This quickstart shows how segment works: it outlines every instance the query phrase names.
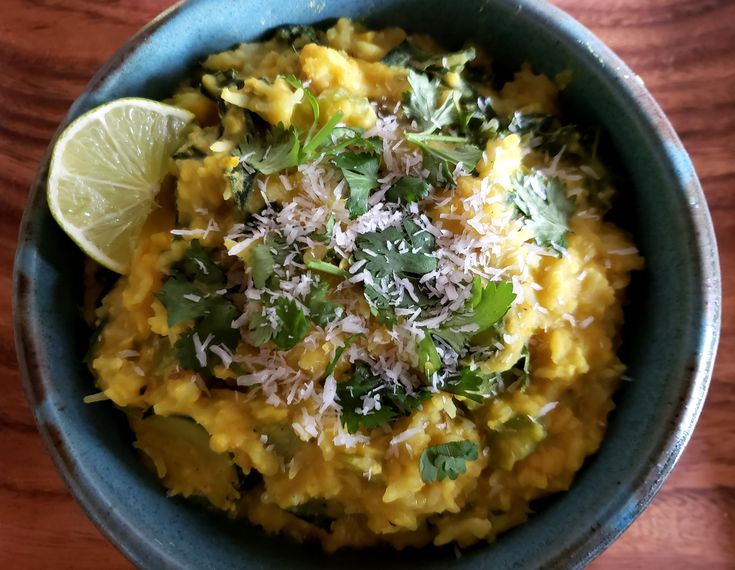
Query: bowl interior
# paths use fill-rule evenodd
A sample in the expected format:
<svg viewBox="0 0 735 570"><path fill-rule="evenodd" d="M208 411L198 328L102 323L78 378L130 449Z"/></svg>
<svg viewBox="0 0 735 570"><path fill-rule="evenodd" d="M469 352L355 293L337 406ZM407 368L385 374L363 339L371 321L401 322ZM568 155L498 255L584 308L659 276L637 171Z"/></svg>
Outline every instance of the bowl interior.
<svg viewBox="0 0 735 570"><path fill-rule="evenodd" d="M442 568L571 566L587 562L625 529L655 493L686 443L705 395L719 327L719 274L715 242L705 203L691 164L665 119L630 70L579 25L552 8L538 2L509 0L448 2L428 0L290 2L198 0L177 8L118 54L71 109L70 118L113 98L134 95L160 99L171 93L188 68L208 54L257 37L269 29L285 23L309 23L347 15L375 26L400 25L411 31L431 33L452 48L470 39L485 47L495 60L516 64L526 61L550 75L570 68L574 79L562 98L569 113L580 122L603 125L623 166L627 183L619 187L618 219L631 230L646 260L646 270L637 275L630 294L622 351L631 378L616 395L617 406L601 451L587 461L570 492L544 502L529 522L503 535L494 545L469 548L458 558L450 548L385 554L375 551L324 556L315 546L293 544L185 501L169 499L135 454L122 418L106 404L84 405L81 398L94 391L92 378L81 363L88 337L78 316L82 285L82 255L52 220L45 203L45 167L39 172L24 220L16 265L16 337L26 385L42 432L65 479L92 519L133 562L143 567L240 568L292 567L309 568L373 567L377 564Z"/></svg>

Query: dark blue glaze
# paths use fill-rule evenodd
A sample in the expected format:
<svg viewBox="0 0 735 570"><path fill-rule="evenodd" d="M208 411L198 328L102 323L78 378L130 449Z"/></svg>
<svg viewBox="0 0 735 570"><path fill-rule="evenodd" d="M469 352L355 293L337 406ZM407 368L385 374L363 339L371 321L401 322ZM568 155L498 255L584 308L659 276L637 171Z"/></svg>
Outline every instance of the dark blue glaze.
<svg viewBox="0 0 735 570"><path fill-rule="evenodd" d="M15 268L14 297L17 350L26 390L48 449L72 493L106 536L136 565L147 568L442 568L519 568L583 566L610 544L648 504L676 462L692 432L707 392L719 333L721 292L717 248L707 206L691 162L665 117L635 75L591 33L557 9L536 0L470 0L450 2L438 0L324 0L275 2L271 0L196 0L173 7L128 42L97 75L70 111L68 120L105 101L123 96L166 97L189 67L210 53L253 38L280 24L316 22L346 15L374 25L400 25L411 31L429 32L453 47L470 38L485 46L496 60L514 63L530 60L538 70L552 74L569 67L574 79L563 98L568 111L580 120L606 127L631 184L622 186L617 218L632 231L646 261L646 270L634 279L621 352L633 380L620 389L607 436L599 453L586 462L570 492L544 502L529 522L501 536L495 544L474 546L457 559L452 548L397 552L377 551L323 555L317 547L296 545L180 500L167 499L159 483L144 468L132 448L123 419L107 404L84 405L81 397L94 391L92 378L79 362L87 344L76 313L81 291L82 255L51 219L45 201L46 157L33 184L21 228Z"/></svg>

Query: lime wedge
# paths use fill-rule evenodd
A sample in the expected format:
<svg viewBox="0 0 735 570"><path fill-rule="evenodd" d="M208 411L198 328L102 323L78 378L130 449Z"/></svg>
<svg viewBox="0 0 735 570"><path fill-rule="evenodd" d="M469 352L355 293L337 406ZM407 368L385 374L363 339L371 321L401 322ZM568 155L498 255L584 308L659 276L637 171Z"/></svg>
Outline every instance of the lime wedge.
<svg viewBox="0 0 735 570"><path fill-rule="evenodd" d="M71 123L57 140L50 163L47 192L50 211L63 230L94 260L114 271L125 274L144 223L153 206L154 199L168 170L170 157L180 143L183 131L194 116L188 111L154 101L138 98L123 98L107 103L84 114Z"/></svg>

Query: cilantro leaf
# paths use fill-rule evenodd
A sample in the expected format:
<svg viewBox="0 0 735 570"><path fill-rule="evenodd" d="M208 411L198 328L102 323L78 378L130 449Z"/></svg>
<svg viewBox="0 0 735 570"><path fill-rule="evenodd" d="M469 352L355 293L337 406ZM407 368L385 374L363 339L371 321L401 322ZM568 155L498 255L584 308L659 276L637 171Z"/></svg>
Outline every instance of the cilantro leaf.
<svg viewBox="0 0 735 570"><path fill-rule="evenodd" d="M249 322L249 328L253 333L253 344L260 346L271 339L280 350L287 351L291 349L305 337L311 328L302 308L294 300L278 297L272 305L264 307L260 313L256 313Z"/></svg>
<svg viewBox="0 0 735 570"><path fill-rule="evenodd" d="M385 198L388 202L402 203L406 204L418 202L427 197L430 191L431 187L428 183L417 177L411 176L404 176L397 181L386 193Z"/></svg>
<svg viewBox="0 0 735 570"><path fill-rule="evenodd" d="M456 94L453 90L449 91L443 102L439 104L440 97L439 90L440 81L436 79L432 80L426 75L409 69L407 79L411 90L405 93L403 97L404 111L407 117L416 121L419 129L428 133L452 125L458 119Z"/></svg>
<svg viewBox="0 0 735 570"><path fill-rule="evenodd" d="M442 366L442 361L437 350L436 345L430 333L425 332L423 339L417 343L417 352L419 364L419 369L423 372L427 379L440 370Z"/></svg>
<svg viewBox="0 0 735 570"><path fill-rule="evenodd" d="M252 248L248 262L250 267L253 284L259 289L265 288L268 278L274 273L275 267L275 262L268 246L264 244L260 244Z"/></svg>
<svg viewBox="0 0 735 570"><path fill-rule="evenodd" d="M315 159L323 145L329 141L332 132L343 116L340 110L332 116L322 127L318 128L320 113L318 101L311 91L292 74L283 78L292 86L303 91L305 97L312 110L312 123L302 141L300 131L293 126L287 129L281 123L262 132L251 131L243 137L238 147L238 153L242 161L262 174L269 175Z"/></svg>
<svg viewBox="0 0 735 570"><path fill-rule="evenodd" d="M180 336L174 347L177 359L182 368L199 371L210 369L221 360L218 356L205 350L204 363L199 360L195 338L208 347L215 345L223 345L232 350L236 347L240 338L239 330L231 327L232 321L238 317L239 313L236 307L224 297L219 295L212 295L202 305L206 306L206 311L193 327Z"/></svg>
<svg viewBox="0 0 735 570"><path fill-rule="evenodd" d="M476 277L473 281L473 294L464 310L454 315L449 319L434 333L445 341L457 352L461 352L471 337L490 328L506 314L516 297L514 293L512 284L508 282L490 282L483 287L480 279Z"/></svg>
<svg viewBox="0 0 735 570"><path fill-rule="evenodd" d="M334 155L347 148L352 148L359 149L365 152L378 154L382 152L383 148L382 140L377 136L366 138L362 137L364 130L350 127L335 127L330 134L330 145L326 146L323 154Z"/></svg>
<svg viewBox="0 0 735 570"><path fill-rule="evenodd" d="M309 330L310 326L302 310L295 301L281 298L276 301L276 313L280 322L280 327L273 337L273 341L281 350L288 351L301 341L305 337Z"/></svg>
<svg viewBox="0 0 735 570"><path fill-rule="evenodd" d="M400 44L388 52L381 61L384 65L404 67L410 67L423 71L448 71L461 72L467 63L476 57L475 49L471 47L456 52L432 56L417 47L410 39L406 39Z"/></svg>
<svg viewBox="0 0 735 570"><path fill-rule="evenodd" d="M189 280L198 282L215 289L219 289L224 287L226 280L225 276L222 270L214 261L212 256L216 250L202 247L199 241L195 239L190 242L189 247L181 260L174 265L174 271L181 271Z"/></svg>
<svg viewBox="0 0 735 570"><path fill-rule="evenodd" d="M232 328L232 323L240 314L234 304L224 297L219 295L213 295L208 303L209 307L207 312L195 328L201 338L204 339L212 335L212 345L223 345L231 349L236 347L240 339L240 334L239 329ZM211 357L218 358L213 353Z"/></svg>
<svg viewBox="0 0 735 570"><path fill-rule="evenodd" d="M561 253L567 249L566 235L569 230L569 218L575 210L575 199L567 197L564 184L557 178L546 178L542 173L526 174L519 172L512 179L514 204L526 220L527 224L532 228L535 234L535 240L538 245L551 248ZM544 192L545 196L539 195L539 188Z"/></svg>
<svg viewBox="0 0 735 570"><path fill-rule="evenodd" d="M200 287L180 276L175 276L167 279L161 288L153 295L165 306L167 313L167 322L170 327L185 321L203 316L208 309L206 295Z"/></svg>
<svg viewBox="0 0 735 570"><path fill-rule="evenodd" d="M180 336L174 346L176 358L181 368L191 370L200 370L200 365L198 360L196 357L195 347L193 338L195 333L195 330L188 330Z"/></svg>
<svg viewBox="0 0 735 570"><path fill-rule="evenodd" d="M270 232L264 238L263 243L268 249L276 265L283 265L288 257L292 250L286 240L281 234L274 232Z"/></svg>
<svg viewBox="0 0 735 570"><path fill-rule="evenodd" d="M381 291L369 284L364 284L364 295L368 303L372 315L376 317L383 326L390 328L395 324L397 317L388 297Z"/></svg>
<svg viewBox="0 0 735 570"><path fill-rule="evenodd" d="M501 390L499 379L497 375L482 374L477 370L473 370L466 366L460 368L456 373L446 378L442 387L443 391L455 394L479 403L487 399L497 396Z"/></svg>
<svg viewBox="0 0 735 570"><path fill-rule="evenodd" d="M287 130L283 125L279 124L269 129L263 134L256 132L247 133L240 143L238 149L242 161L248 164L252 168L266 175L272 174L299 165L300 143L296 129L292 127Z"/></svg>
<svg viewBox="0 0 735 570"><path fill-rule="evenodd" d="M368 153L359 153L345 152L332 159L333 164L340 169L349 187L350 191L347 206L350 213L350 218L354 219L367 212L370 193L378 184L378 172L380 164L380 160L378 156Z"/></svg>
<svg viewBox="0 0 735 570"><path fill-rule="evenodd" d="M406 132L405 136L406 140L421 148L425 155L429 154L445 164L449 172L453 171L460 162L468 172L474 170L483 153L482 149L467 142L465 138L459 137Z"/></svg>
<svg viewBox="0 0 735 570"><path fill-rule="evenodd" d="M564 150L565 155L573 155L586 160L594 160L601 130L588 128L583 129L575 125L564 125L559 118L553 115L540 113L525 113L515 112L507 128L509 132L524 136L533 141L534 149L545 152L553 156Z"/></svg>
<svg viewBox="0 0 735 570"><path fill-rule="evenodd" d="M448 477L453 481L461 474L466 473L466 462L476 460L478 456L479 444L468 440L463 440L433 446L425 448L421 455L419 464L422 480L426 483L441 481Z"/></svg>
<svg viewBox="0 0 735 570"><path fill-rule="evenodd" d="M325 327L332 322L342 314L344 310L340 304L329 300L327 296L329 292L329 284L325 282L321 282L310 292L306 298L306 305L309 310L310 320L321 327Z"/></svg>
<svg viewBox="0 0 735 570"><path fill-rule="evenodd" d="M365 261L365 268L372 274L378 278L394 274L400 276L419 276L435 271L437 264L437 260L432 254L434 247L434 239L432 235L410 219L405 219L401 228L389 227L384 230L364 233L359 235L356 240L356 248L354 255L357 261Z"/></svg>
<svg viewBox="0 0 735 570"><path fill-rule="evenodd" d="M418 408L422 402L431 397L431 392L424 391L413 394L409 394L401 384L389 384L374 374L367 363L359 361L355 363L353 373L349 379L337 383L337 397L342 407L341 416L341 421L349 433L355 433L361 428L372 428L388 423L400 415L408 415ZM374 407L367 412L363 413L365 399L378 397L380 401L380 409Z"/></svg>

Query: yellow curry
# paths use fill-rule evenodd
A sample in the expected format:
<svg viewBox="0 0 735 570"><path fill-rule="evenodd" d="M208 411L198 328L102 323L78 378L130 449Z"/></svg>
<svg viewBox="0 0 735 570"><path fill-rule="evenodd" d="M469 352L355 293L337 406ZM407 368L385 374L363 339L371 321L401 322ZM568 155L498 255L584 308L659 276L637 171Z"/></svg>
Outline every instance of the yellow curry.
<svg viewBox="0 0 735 570"><path fill-rule="evenodd" d="M140 452L172 495L206 498L214 507L296 540L318 539L326 550L387 544L397 547L486 542L528 518L533 499L568 489L582 462L601 445L614 392L626 368L616 355L625 287L642 260L627 234L603 219L614 193L609 172L598 157L598 132L565 122L557 102L561 84L524 66L504 82L493 76L492 60L474 45L449 53L431 39L394 28L371 31L343 18L326 31L304 26L281 27L270 39L209 56L168 102L196 114L185 141L171 158L170 173L138 243L131 266L94 309L94 289L88 293L100 331L89 362L101 392L90 400L109 399L127 414Z"/></svg>

